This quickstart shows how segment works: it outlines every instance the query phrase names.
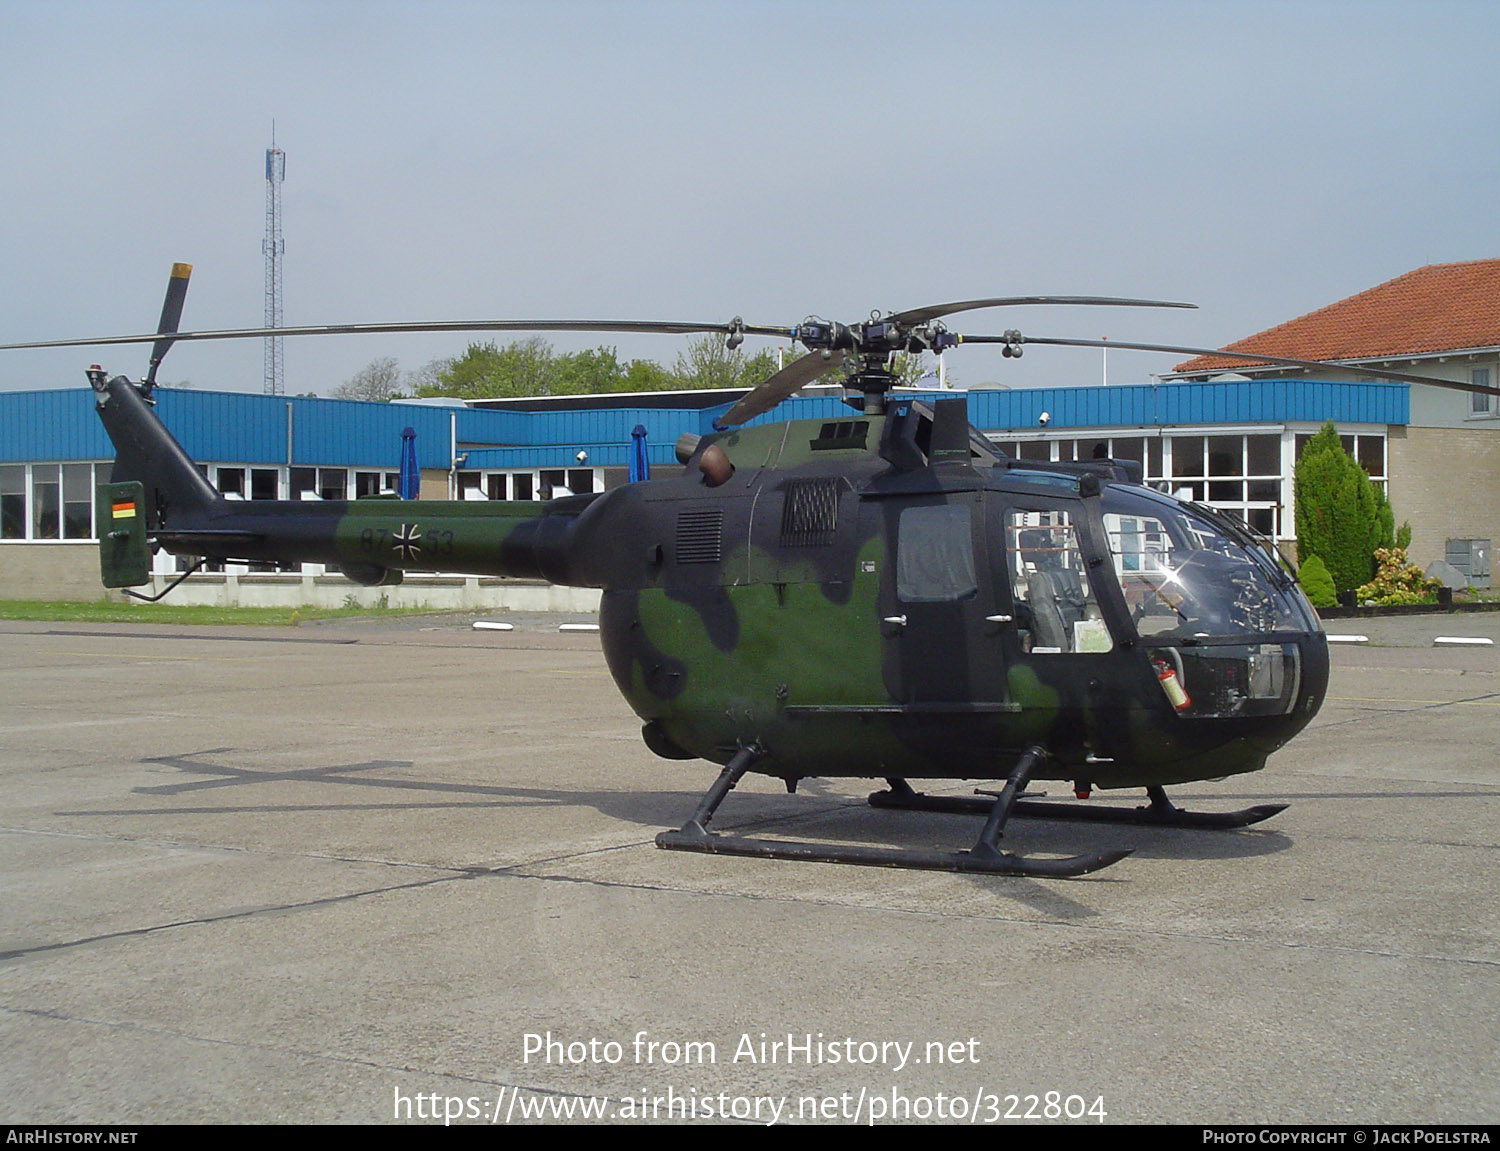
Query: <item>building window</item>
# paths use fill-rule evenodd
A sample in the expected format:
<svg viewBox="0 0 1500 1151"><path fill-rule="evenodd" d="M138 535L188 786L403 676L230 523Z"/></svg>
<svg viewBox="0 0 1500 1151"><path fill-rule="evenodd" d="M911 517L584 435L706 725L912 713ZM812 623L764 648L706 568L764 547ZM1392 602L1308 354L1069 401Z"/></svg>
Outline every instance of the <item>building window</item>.
<svg viewBox="0 0 1500 1151"><path fill-rule="evenodd" d="M1361 433L1357 434L1343 434L1340 438L1344 450L1356 460L1377 483L1383 483L1385 476L1385 455L1386 437L1381 434ZM1300 458L1307 444L1313 437L1311 433L1300 433L1295 436L1295 460Z"/></svg>
<svg viewBox="0 0 1500 1151"><path fill-rule="evenodd" d="M278 499L279 483L279 475L277 469L263 468L255 468L250 471L251 481L250 499L255 500L274 500Z"/></svg>
<svg viewBox="0 0 1500 1151"><path fill-rule="evenodd" d="M1489 417L1494 414L1495 404L1495 397L1488 393L1478 392L1470 392L1469 396L1470 400L1469 415L1475 417ZM1470 370L1470 383L1480 387L1491 387L1491 373L1489 368L1475 368Z"/></svg>
<svg viewBox="0 0 1500 1151"><path fill-rule="evenodd" d="M62 464L63 528L64 539L94 539L93 510L94 499L92 465L85 463Z"/></svg>
<svg viewBox="0 0 1500 1151"><path fill-rule="evenodd" d="M60 539L60 516L61 508L59 470L57 464L33 465L32 499L33 521L33 539Z"/></svg>
<svg viewBox="0 0 1500 1151"><path fill-rule="evenodd" d="M517 501L544 501L563 496L592 493L600 490L600 473L609 469L587 468L557 468L516 471L482 469L457 472L457 496L460 500Z"/></svg>
<svg viewBox="0 0 1500 1151"><path fill-rule="evenodd" d="M26 539L26 469L24 464L0 465L0 539Z"/></svg>
<svg viewBox="0 0 1500 1151"><path fill-rule="evenodd" d="M1289 538L1292 524L1283 515L1283 485L1290 477L1283 477L1282 456L1283 434L1278 431L1266 433L1091 437L997 441L997 446L1014 458L1042 461L1084 461L1102 456L1141 462L1146 484L1160 486L1189 500L1205 503L1234 515L1271 539ZM1379 483L1384 478L1385 436L1379 435L1345 435L1345 446ZM1296 436L1297 451L1310 436Z"/></svg>
<svg viewBox="0 0 1500 1151"><path fill-rule="evenodd" d="M1051 443L1047 441L1023 441L1017 444L1017 457L1024 460L1049 461L1053 460Z"/></svg>

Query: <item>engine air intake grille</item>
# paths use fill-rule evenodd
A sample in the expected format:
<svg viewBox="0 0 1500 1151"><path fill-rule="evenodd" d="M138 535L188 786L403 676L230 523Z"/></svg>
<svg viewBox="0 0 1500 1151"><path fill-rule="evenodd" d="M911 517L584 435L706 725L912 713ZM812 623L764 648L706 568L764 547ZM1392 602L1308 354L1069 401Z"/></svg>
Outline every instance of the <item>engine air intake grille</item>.
<svg viewBox="0 0 1500 1151"><path fill-rule="evenodd" d="M704 563L718 563L722 557L722 532L723 512L721 508L683 510L679 513L676 530L676 559L679 564Z"/></svg>
<svg viewBox="0 0 1500 1151"><path fill-rule="evenodd" d="M781 529L781 546L788 547L828 546L834 542L840 481L834 478L789 481L785 489L785 501Z"/></svg>

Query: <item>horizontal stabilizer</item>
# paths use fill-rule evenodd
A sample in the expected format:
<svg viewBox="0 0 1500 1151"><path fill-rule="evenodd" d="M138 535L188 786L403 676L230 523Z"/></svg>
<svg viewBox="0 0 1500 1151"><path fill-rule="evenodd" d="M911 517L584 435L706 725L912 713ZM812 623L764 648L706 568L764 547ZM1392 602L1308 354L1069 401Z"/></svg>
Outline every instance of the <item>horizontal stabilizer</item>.
<svg viewBox="0 0 1500 1151"><path fill-rule="evenodd" d="M266 538L263 533L234 530L221 530L204 529L200 530L154 532L151 539L175 554L199 555L219 559L230 559L244 556L264 542Z"/></svg>

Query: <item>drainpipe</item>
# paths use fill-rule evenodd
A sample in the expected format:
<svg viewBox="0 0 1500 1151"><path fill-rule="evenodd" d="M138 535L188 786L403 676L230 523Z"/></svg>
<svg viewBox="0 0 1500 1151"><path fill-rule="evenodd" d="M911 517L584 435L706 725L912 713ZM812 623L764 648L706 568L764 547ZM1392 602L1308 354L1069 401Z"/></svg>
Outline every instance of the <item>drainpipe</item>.
<svg viewBox="0 0 1500 1151"><path fill-rule="evenodd" d="M457 477L458 463L456 447L456 412L450 412L450 466L448 480L448 499L452 501L458 499L457 484Z"/></svg>

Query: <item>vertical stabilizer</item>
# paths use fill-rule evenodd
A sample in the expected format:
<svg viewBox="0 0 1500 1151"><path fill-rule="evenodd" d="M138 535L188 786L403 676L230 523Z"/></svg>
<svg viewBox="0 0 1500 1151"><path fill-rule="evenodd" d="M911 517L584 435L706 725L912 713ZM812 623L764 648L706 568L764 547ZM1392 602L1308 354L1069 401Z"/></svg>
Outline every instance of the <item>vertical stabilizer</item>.
<svg viewBox="0 0 1500 1151"><path fill-rule="evenodd" d="M116 484L134 481L141 483L145 524L148 530L167 528L183 529L199 525L222 504L221 498L184 450L157 417L150 404L127 378L119 376L106 381L104 372L95 369L88 374L96 393L97 410L117 453L111 480Z"/></svg>
<svg viewBox="0 0 1500 1151"><path fill-rule="evenodd" d="M137 481L98 485L96 521L99 525L101 580L106 588L138 587L150 581L150 550L147 538L143 485Z"/></svg>

